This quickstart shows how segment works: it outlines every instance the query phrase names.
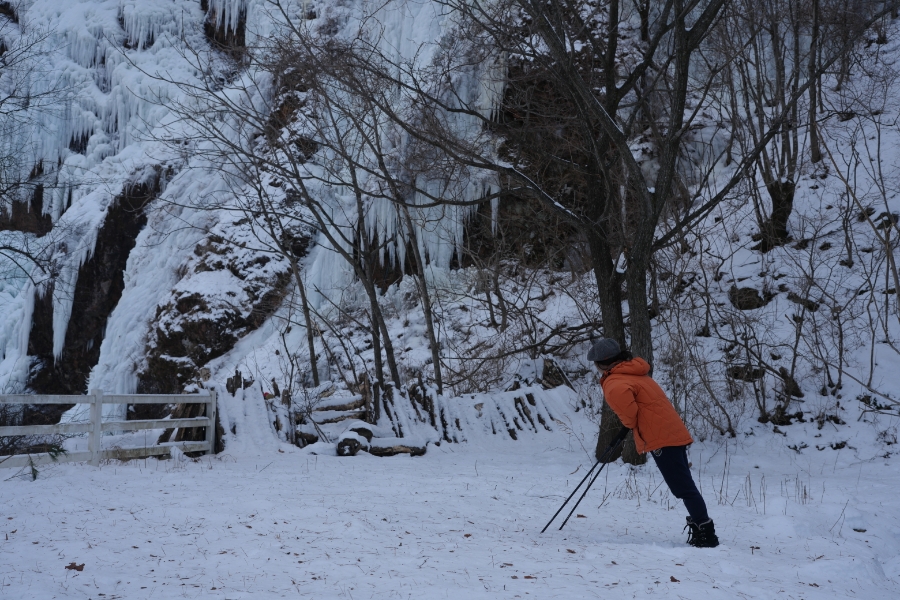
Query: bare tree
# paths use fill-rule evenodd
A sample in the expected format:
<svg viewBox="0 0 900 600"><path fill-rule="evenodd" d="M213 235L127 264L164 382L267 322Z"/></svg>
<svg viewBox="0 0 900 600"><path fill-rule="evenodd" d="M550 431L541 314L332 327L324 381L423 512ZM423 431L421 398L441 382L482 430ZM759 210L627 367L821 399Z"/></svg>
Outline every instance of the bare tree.
<svg viewBox="0 0 900 600"><path fill-rule="evenodd" d="M402 383L378 290L386 258L411 257L427 319L431 320L420 222L428 221L429 210L464 209L491 201L535 200L570 222L587 242L605 332L653 363L651 328L654 301L649 294L654 253L675 243L687 251L685 231L709 214L761 165L770 169L773 185L796 176L801 146L798 125L801 105L817 79L843 55L813 47L814 69L804 60L799 12L786 31L773 8L767 38L762 25L742 22L741 4L735 1L649 0L627 3L611 0L585 6L565 0L505 0L488 4L445 0L455 25L442 39L426 42L409 57L387 50L376 11L354 35L339 35L295 21L278 0L272 0L273 12L281 14L281 30L244 58L257 80L248 75L224 86L215 78L185 92L195 103L175 108L195 127L198 138L213 141L210 159L228 164L238 179L255 170L261 183L279 182L284 199L270 214L311 224L352 270L367 296L377 384L385 383L385 364L395 387ZM712 105L710 92L741 59L746 77L732 80L732 123L752 122L739 159L725 178L715 167L725 152L705 150L697 160L695 129L716 130L705 110ZM837 49L846 52L868 27L893 9L893 3L875 9ZM732 22L747 46L717 48L710 35ZM781 58L771 85L761 67L770 48ZM429 328L436 380L441 381L439 339ZM763 96L749 98L747 87L763 81ZM613 432L617 423L610 411L603 430ZM786 208L769 220L787 222L790 206ZM201 56L197 70L210 72ZM627 322L621 306L627 300Z"/></svg>
<svg viewBox="0 0 900 600"><path fill-rule="evenodd" d="M751 174L758 174L769 200L764 204L758 189L751 189L751 196L756 204L759 227L757 250L765 252L789 240L788 220L792 213L796 186L809 150L808 160L815 166L822 158L818 127L822 78L835 63L839 64L839 83L851 64L855 45L864 37L871 26L878 23L897 4L861 0L853 3L807 0L803 2L735 0L718 26L719 30L714 37L719 54L734 56L734 68L722 72L727 98L723 107L744 156L755 154ZM766 137L765 150L754 153Z"/></svg>

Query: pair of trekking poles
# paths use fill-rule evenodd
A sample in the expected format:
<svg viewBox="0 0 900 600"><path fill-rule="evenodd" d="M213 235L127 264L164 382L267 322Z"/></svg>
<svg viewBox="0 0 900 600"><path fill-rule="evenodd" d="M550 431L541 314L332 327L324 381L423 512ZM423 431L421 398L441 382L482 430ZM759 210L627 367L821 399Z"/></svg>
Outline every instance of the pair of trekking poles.
<svg viewBox="0 0 900 600"><path fill-rule="evenodd" d="M559 528L560 531L564 527L602 471L606 464L604 461L625 439L630 429L623 427L609 446L591 468L569 496L541 531L543 534L550 525L574 496L585 482L593 475L593 477ZM600 468L594 472L599 464Z"/></svg>

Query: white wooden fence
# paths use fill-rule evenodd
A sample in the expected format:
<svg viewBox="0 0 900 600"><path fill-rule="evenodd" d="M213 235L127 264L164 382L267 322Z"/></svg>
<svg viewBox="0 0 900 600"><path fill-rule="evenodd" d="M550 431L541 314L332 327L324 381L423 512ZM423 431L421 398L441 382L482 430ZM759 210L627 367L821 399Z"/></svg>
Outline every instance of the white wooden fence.
<svg viewBox="0 0 900 600"><path fill-rule="evenodd" d="M90 421L83 423L67 423L50 425L0 426L0 437L28 435L78 434L89 433L88 451L59 454L55 458L49 453L8 456L0 456L0 467L23 467L32 464L36 466L53 462L65 462L88 461L96 467L102 459L127 459L169 454L172 447L176 447L185 452L201 452L214 453L215 439L216 391L210 391L206 394L172 395L106 395L98 390L87 396L65 395L0 395L0 404L90 404ZM201 442L174 442L146 447L101 450L102 432L194 427L206 427L206 439ZM102 405L107 404L192 404L205 403L207 416L194 418L116 421L102 421Z"/></svg>

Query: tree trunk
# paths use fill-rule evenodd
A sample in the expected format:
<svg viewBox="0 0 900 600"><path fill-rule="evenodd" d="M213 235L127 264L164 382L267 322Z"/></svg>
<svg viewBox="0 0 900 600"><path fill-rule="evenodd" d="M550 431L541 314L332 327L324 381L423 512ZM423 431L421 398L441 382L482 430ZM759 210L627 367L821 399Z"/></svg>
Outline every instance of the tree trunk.
<svg viewBox="0 0 900 600"><path fill-rule="evenodd" d="M591 256L592 265L598 288L598 294L605 337L616 339L622 347L627 347L622 309L621 277L615 268L608 243L599 227L592 227L586 232ZM598 461L623 426L620 420L604 400L601 415L601 422L595 454ZM628 464L645 464L646 457L636 452L633 437L630 433L625 442L605 458L603 462L613 462L620 457Z"/></svg>
<svg viewBox="0 0 900 600"><path fill-rule="evenodd" d="M607 448L612 443L622 426L621 422L604 400L601 415L601 425L595 452L595 459L600 460ZM640 465L647 463L647 456L637 452L632 432L629 433L624 442L604 459L603 463L611 463L621 457L625 464Z"/></svg>
<svg viewBox="0 0 900 600"><path fill-rule="evenodd" d="M621 276L615 269L608 242L599 228L591 227L586 232L589 246L592 269L597 283L598 295L604 332L604 336L615 339L625 348L626 343L621 292Z"/></svg>
<svg viewBox="0 0 900 600"><path fill-rule="evenodd" d="M318 387L320 384L315 346L315 333L313 327L313 323L305 289L300 273L296 258L293 254L290 254L290 262L292 271L301 299L301 306L306 325L306 334L309 354L310 356L310 366L312 374L314 386Z"/></svg>
<svg viewBox="0 0 900 600"><path fill-rule="evenodd" d="M367 276L370 278L363 282L365 289L370 301L372 334L373 334L373 346L376 339L376 335L380 332L380 342L384 349L386 358L393 383L398 389L401 385L399 371L397 367L392 343L390 339L389 334L377 297L378 292L373 281L371 268L367 268ZM381 360L380 351L376 353L376 366ZM383 371L379 376L381 385L384 386Z"/></svg>
<svg viewBox="0 0 900 600"><path fill-rule="evenodd" d="M786 242L788 238L787 224L792 211L796 185L793 181L775 181L768 184L767 188L772 202L772 211L770 219L762 225L760 250L766 252L771 249Z"/></svg>
<svg viewBox="0 0 900 600"><path fill-rule="evenodd" d="M812 0L813 19L809 55L808 77L810 78L809 95L809 123L811 158L811 162L815 164L823 159L818 137L817 124L817 104L819 79L816 74L817 66L819 23L819 0Z"/></svg>
<svg viewBox="0 0 900 600"><path fill-rule="evenodd" d="M376 375L375 381L370 382L370 386L375 418L376 423L380 415L380 391L384 384L384 376L383 359L381 354L380 329L376 321L375 313L378 309L377 302L370 294L370 310L373 314L370 318L370 322L373 350Z"/></svg>
<svg viewBox="0 0 900 600"><path fill-rule="evenodd" d="M633 354L644 359L651 365L651 375L654 362L649 304L647 289L647 276L650 270L651 264L653 237L658 216L647 213L646 209L638 217L638 221L632 241L625 274L629 312L631 342L630 349Z"/></svg>
<svg viewBox="0 0 900 600"><path fill-rule="evenodd" d="M282 256L288 259L293 277L296 283L301 300L301 307L305 322L307 342L310 359L310 364L314 386L320 386L317 357L315 349L315 335L311 313L308 302L305 287L302 280L298 261L298 254L295 250L292 240L292 236L288 234L281 219L266 200L264 195L260 195L261 200L259 206L263 216L267 231L273 240L282 240L287 243L278 242L278 248ZM251 218L256 218L251 211ZM293 386L293 381L288 384Z"/></svg>
<svg viewBox="0 0 900 600"><path fill-rule="evenodd" d="M399 390L402 384L397 365L392 341L389 334L382 312L379 307L377 318L383 335L382 340L385 351L385 356L387 361L393 384Z"/></svg>
<svg viewBox="0 0 900 600"><path fill-rule="evenodd" d="M652 329L650 318L647 290L647 275L650 261L642 258L637 261L630 260L626 274L631 340L631 353L644 359L653 367ZM633 252L632 257L639 258Z"/></svg>
<svg viewBox="0 0 900 600"><path fill-rule="evenodd" d="M412 247L415 266L417 272L415 278L421 295L426 326L426 331L430 342L433 365L433 371L438 394L442 396L442 376L440 358L440 351L434 327L432 306L425 276L425 264L415 236L409 209L404 205L402 209L408 230L410 243Z"/></svg>
<svg viewBox="0 0 900 600"><path fill-rule="evenodd" d="M375 263L378 259L376 251L372 246L372 242L367 235L365 221L366 216L359 184L356 179L356 172L352 171L353 181L356 198L358 236L357 241L361 254L362 268L357 269L369 299L372 312L371 317L374 344L376 331L380 329L382 336L381 340L383 344L388 365L394 385L399 389L401 384L391 339L378 302L378 294L375 284ZM382 372L379 376L379 385L383 387L385 383ZM377 360L380 360L380 353L376 353Z"/></svg>

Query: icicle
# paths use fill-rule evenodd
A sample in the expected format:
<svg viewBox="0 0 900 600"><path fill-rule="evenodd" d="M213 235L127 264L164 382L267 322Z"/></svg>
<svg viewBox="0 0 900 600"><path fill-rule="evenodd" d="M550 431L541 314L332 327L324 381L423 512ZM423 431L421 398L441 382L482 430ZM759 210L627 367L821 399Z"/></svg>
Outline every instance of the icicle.
<svg viewBox="0 0 900 600"><path fill-rule="evenodd" d="M241 20L246 18L248 0L209 0L209 13L216 17L216 27L223 27L232 32L237 30Z"/></svg>
<svg viewBox="0 0 900 600"><path fill-rule="evenodd" d="M0 384L4 393L21 393L25 391L31 362L27 352L35 298L35 289L33 284L23 277L24 283L13 296L12 279L5 281L4 289L0 288L0 312L4 317L0 324Z"/></svg>
<svg viewBox="0 0 900 600"><path fill-rule="evenodd" d="M53 356L55 361L60 358L64 348L65 338L73 308L74 294L80 268L93 254L99 230L105 217L105 213L91 215L93 223L91 228L78 240L73 239L68 242L75 247L67 253L67 260L62 266L53 283L52 295L53 315ZM111 200L107 198L106 204Z"/></svg>
<svg viewBox="0 0 900 600"><path fill-rule="evenodd" d="M37 163L44 166L42 181L46 182L43 209L56 225L52 239L67 248L56 256L59 273L53 289L53 356L61 356L72 311L72 295L80 266L90 257L114 194L137 170L170 156L164 145L153 142L158 126L171 116L162 104L178 95L178 90L149 75L158 71L190 83L198 76L178 51L184 37L197 49L205 45L199 2L192 0L33 0L20 6L21 30L50 32L45 44L31 62L36 76L18 81L35 95L50 98L44 105L32 107L23 122L36 123L12 132L10 124L0 120L0 140L7 146L18 144L13 155L23 157L15 176L25 181ZM416 207L438 197L457 200L478 200L486 189L496 189L496 182L487 174L462 169L443 180L417 182L428 194L406 199L411 204L412 232L403 221L396 205L382 198L367 201L364 234L383 242L381 260L405 265L408 240L414 239L428 261L431 281L445 281L452 258L462 247L465 223L476 208L458 206ZM193 246L189 235L163 259L138 251L126 274L126 290L101 347L101 360L90 380L108 391L134 391L136 384L134 363L122 364L121 356L140 356L144 348L148 317L184 258L179 252ZM381 9L385 28L385 48L407 58L422 49L421 61L429 61L447 21L434 2L407 5L390 3ZM321 237L304 264L312 299L320 308L329 306L318 294L336 298L345 293L353 279L352 269ZM270 35L279 28L264 0L208 0L209 14L218 26L234 33L245 19L247 38ZM27 336L21 344L10 341L22 332L12 319L25 319L26 304L34 300L8 300L0 289L0 342L4 351L0 384L27 375ZM473 66L471 73L453 83L468 101L491 112L502 94L502 59L487 67ZM315 190L334 210L336 230L348 235L357 228L354 199L342 197L332 189ZM240 74L238 83L256 92L241 98L252 107L263 108L271 99L271 78L251 71ZM165 193L210 197L216 184L201 189L179 180L170 182ZM461 134L476 136L481 131L479 119L448 114L449 123ZM309 0L290 0L287 10L301 18L309 12ZM135 272L146 278L148 270L154 273L156 290L131 278ZM0 77L0 92L13 84L6 71ZM22 353L15 369L11 368L15 348ZM190 217L202 224L206 212ZM218 197L231 192L223 184ZM492 213L496 221L496 201L492 202ZM102 180L102 189L92 184Z"/></svg>
<svg viewBox="0 0 900 600"><path fill-rule="evenodd" d="M199 15L197 4L174 3L170 0L127 0L121 4L120 15L128 46L137 49L145 49L167 36L178 38L182 32L182 20L186 11L188 18L197 19Z"/></svg>

